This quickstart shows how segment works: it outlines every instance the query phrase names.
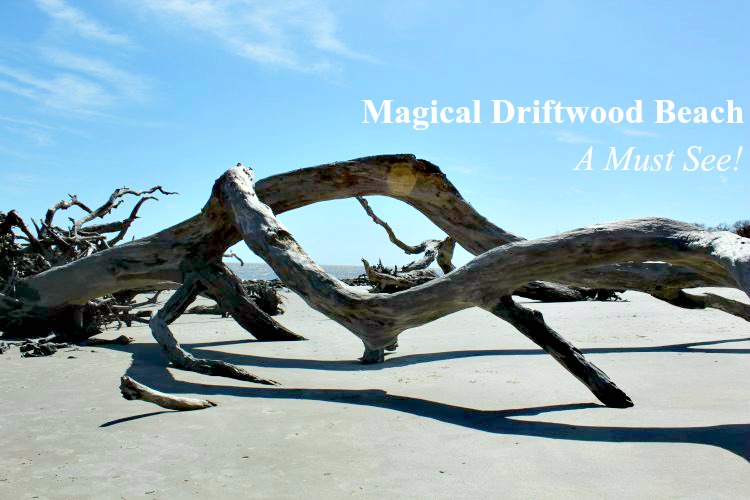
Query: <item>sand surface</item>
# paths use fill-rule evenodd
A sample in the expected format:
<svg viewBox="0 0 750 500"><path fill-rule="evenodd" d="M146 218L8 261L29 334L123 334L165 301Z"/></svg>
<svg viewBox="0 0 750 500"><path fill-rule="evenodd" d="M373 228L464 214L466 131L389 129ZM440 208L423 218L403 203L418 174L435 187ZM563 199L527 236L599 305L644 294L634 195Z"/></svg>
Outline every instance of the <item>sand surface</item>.
<svg viewBox="0 0 750 500"><path fill-rule="evenodd" d="M128 334L137 340L133 345L62 351L49 358L21 359L16 349L0 356L0 498L440 498L748 498L750 476L750 324L715 310L689 311L668 306L640 293L626 293L627 303L535 304L552 326L578 346L628 393L637 406L626 410L601 408L586 388L511 327L480 309L469 309L402 334L398 351L379 366L357 364L362 345L355 337L289 293L281 323L310 339L305 342L255 343L232 319L185 314L172 330L194 354L233 362L284 385L273 388L165 368L147 327L136 327L104 335ZM124 373L159 390L212 399L219 407L193 412L171 412L143 402L122 400L117 388Z"/></svg>

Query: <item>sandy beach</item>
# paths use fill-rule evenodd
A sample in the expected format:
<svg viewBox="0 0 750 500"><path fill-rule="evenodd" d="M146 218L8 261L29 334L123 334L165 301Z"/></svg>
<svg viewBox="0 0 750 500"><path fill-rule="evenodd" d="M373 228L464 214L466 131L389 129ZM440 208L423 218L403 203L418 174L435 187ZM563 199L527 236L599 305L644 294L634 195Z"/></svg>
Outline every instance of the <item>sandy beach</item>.
<svg viewBox="0 0 750 500"><path fill-rule="evenodd" d="M280 387L267 387L167 368L146 326L106 332L103 337L126 333L137 341L129 346L65 349L48 358L21 359L16 348L0 356L0 498L346 498L740 498L750 489L750 324L717 310L680 310L637 292L627 292L624 301L534 305L558 331L586 352L636 403L626 410L604 408L578 381L513 328L480 309L467 309L401 335L399 349L378 366L358 364L362 344L342 327L306 306L295 294L286 293L285 314L276 319L310 340L302 342L257 343L229 318L183 314L172 329L180 341L196 355L229 361L282 383ZM171 412L147 403L121 399L118 388L120 375L127 374L157 390L212 399L218 407L194 412ZM741 292L722 291L741 300Z"/></svg>

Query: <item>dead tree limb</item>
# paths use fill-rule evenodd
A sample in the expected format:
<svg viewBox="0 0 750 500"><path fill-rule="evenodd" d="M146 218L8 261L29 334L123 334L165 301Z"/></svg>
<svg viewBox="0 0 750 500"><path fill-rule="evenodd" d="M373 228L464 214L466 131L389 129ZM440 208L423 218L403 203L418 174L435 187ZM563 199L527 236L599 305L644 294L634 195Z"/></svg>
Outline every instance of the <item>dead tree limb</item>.
<svg viewBox="0 0 750 500"><path fill-rule="evenodd" d="M732 280L746 293L750 292L750 246L744 246L741 237L727 233L706 233L693 226L666 219L643 219L591 227L536 241L522 241L497 247L450 274L406 291L390 295L366 296L328 275L308 257L286 229L275 218L270 209L255 197L250 171L236 168L227 172L219 182L226 207L248 246L268 263L280 278L313 307L346 327L363 341L366 349L364 359L380 361L383 349L393 343L401 331L473 305L487 309L516 326L551 354L580 380L606 405L618 407L632 406L630 399L597 368L547 326L541 317L527 314L513 304L509 296L515 288L530 281L564 275L577 269L625 261L646 255L675 261L710 275ZM499 306L496 297L503 297Z"/></svg>
<svg viewBox="0 0 750 500"><path fill-rule="evenodd" d="M379 272L373 268L366 259L361 259L365 270L365 274L372 285L371 291L386 293L392 293L408 289L427 282L437 277L437 273L430 269L418 269L416 270L391 274Z"/></svg>
<svg viewBox="0 0 750 500"><path fill-rule="evenodd" d="M491 309L492 313L511 324L556 360L580 381L589 388L594 395L607 406L614 407L629 407L633 405L629 397L611 381L607 375L595 365L587 360L581 352L545 323L542 313L532 310L515 303L511 296L505 296Z"/></svg>
<svg viewBox="0 0 750 500"><path fill-rule="evenodd" d="M19 215L12 211L6 216L0 213L0 283L3 293L17 294L16 286L20 277L36 274L48 268L64 265L115 245L123 238L138 215L138 211L147 200L157 200L151 193L175 194L156 187L143 191L135 191L124 188L115 191L108 201L96 210L92 210L74 195L69 195L69 200L59 202L48 209L44 218L38 223L32 218L37 235L33 235ZM50 317L46 325L39 321L31 328L15 328L14 319L0 316L0 328L7 334L15 334L21 338L42 337L53 331L60 342L78 342L99 332L109 323L116 322L119 329L123 323L130 326L133 321L142 322L141 315L128 312L136 305L116 302L120 298L113 295L100 299L95 299L77 307L71 307L61 316L74 316L65 318ZM124 195L131 195L139 197L129 216L124 220L96 225L85 225L95 219L107 215L120 204ZM76 206L87 214L77 221L70 219L73 226L66 230L54 224L55 214ZM119 233L110 239L104 234L113 232ZM15 240L21 235L20 241L27 243L17 244ZM17 235L14 229L22 234Z"/></svg>
<svg viewBox="0 0 750 500"><path fill-rule="evenodd" d="M66 210L74 206L76 206L88 213L91 213L92 211L88 206L78 200L76 195L69 195L69 201L62 200L53 206L47 211L44 222L48 226L52 226L54 217L59 210Z"/></svg>
<svg viewBox="0 0 750 500"><path fill-rule="evenodd" d="M132 219L134 220L138 210L144 201L143 197L150 199L155 199L157 198L146 196L158 191L165 195L172 195L178 193L165 191L160 185L155 187L141 191L135 191L125 187L116 189L105 203L95 210L88 210L84 216L74 221L72 232L76 235L84 225L98 218L102 218L109 214L122 203L122 198L127 195L132 195L141 198L131 214ZM132 220L127 223L128 227ZM127 218L123 223L128 220Z"/></svg>
<svg viewBox="0 0 750 500"><path fill-rule="evenodd" d="M424 254L421 258L417 260L402 266L401 271L408 272L427 269L431 263L435 261L439 254L438 264L445 273L450 272L454 267L451 262L453 250L455 245L449 237L444 240L440 240L428 239L415 246L409 245L400 240L395 234L390 225L378 217L374 212L365 198L361 196L357 196L356 198L367 214L378 225L384 228L391 242L409 255ZM406 289L409 277L404 276L398 289ZM416 282L410 286L415 286L420 283Z"/></svg>
<svg viewBox="0 0 750 500"><path fill-rule="evenodd" d="M190 275L183 286L175 292L149 323L153 337L161 347L167 358L175 367L208 375L221 376L267 385L278 385L274 381L258 377L234 365L218 360L197 358L182 348L170 330L168 325L178 318L195 299L201 290L201 285L196 276Z"/></svg>
<svg viewBox="0 0 750 500"><path fill-rule="evenodd" d="M750 242L732 233L700 231L697 227L668 219L648 218L595 226L527 242L494 226L472 209L434 165L403 155L361 159L302 170L261 180L254 191L251 173L242 167L233 168L216 181L211 197L201 213L180 224L149 237L102 251L70 264L19 280L16 299L0 296L0 311L27 318L60 310L115 291L169 281L185 283L196 279L195 270L207 263L217 263L227 249L241 238L269 264L284 282L314 308L343 325L365 343L365 360L382 361L382 350L393 343L402 331L469 307L478 306L494 312L520 329L548 329L539 318L523 319L523 315L499 312L496 305L529 281L551 281L575 284L578 279L610 281L617 265L657 261L690 271L699 279L750 291ZM277 220L268 205L280 212L318 201L368 194L385 194L404 201L417 208L466 249L481 254L466 265L423 285L395 294L367 294L346 285L326 273L308 257L286 229ZM570 370L609 406L627 406L631 403L623 393L584 358L566 351L549 332L533 332L534 338ZM168 330L165 312L151 323L178 363L186 359ZM642 288L659 286L647 272L643 274ZM190 296L194 291L184 285L180 293ZM695 286L689 279L680 288Z"/></svg>
<svg viewBox="0 0 750 500"><path fill-rule="evenodd" d="M419 260L407 264L401 268L402 274L396 273L392 275L377 272L366 264L365 273L373 285L373 291L390 293L406 289L423 283L437 275L433 273L410 273L414 271L425 269L436 260L444 273L448 273L455 268L452 263L452 257L456 242L449 236L444 240L426 240L416 246L408 245L398 238L389 224L376 215L366 199L357 195L357 199L367 214L376 224L384 228L391 242L408 254L424 254ZM523 297L546 302L562 302L586 300L587 296L582 290L554 283L536 281L526 284L513 293Z"/></svg>
<svg viewBox="0 0 750 500"><path fill-rule="evenodd" d="M200 280L206 291L217 303L221 309L230 315L236 322L257 339L263 341L290 341L307 340L302 336L294 333L276 321L257 306L254 300L250 297L241 280L223 264L216 264L207 266L197 271Z"/></svg>
<svg viewBox="0 0 750 500"><path fill-rule="evenodd" d="M128 376L122 376L120 388L123 397L128 400L140 400L152 403L165 408L180 411L189 411L203 409L215 406L217 404L209 400L177 396L157 391L137 382Z"/></svg>
<svg viewBox="0 0 750 500"><path fill-rule="evenodd" d="M240 266L244 266L244 261L234 252L228 252L224 254L223 258L227 259L229 258L233 258L237 260L239 262Z"/></svg>

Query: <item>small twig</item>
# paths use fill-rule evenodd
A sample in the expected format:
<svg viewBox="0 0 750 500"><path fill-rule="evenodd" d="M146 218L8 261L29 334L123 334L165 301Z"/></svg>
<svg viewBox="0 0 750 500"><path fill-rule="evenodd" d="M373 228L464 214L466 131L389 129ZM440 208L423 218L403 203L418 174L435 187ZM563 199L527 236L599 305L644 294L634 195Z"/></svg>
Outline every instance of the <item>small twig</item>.
<svg viewBox="0 0 750 500"><path fill-rule="evenodd" d="M240 265L240 266L244 266L244 262L236 253L232 252L226 252L223 257L226 258L234 258L239 261Z"/></svg>
<svg viewBox="0 0 750 500"><path fill-rule="evenodd" d="M140 197L151 194L157 191L165 195L178 194L175 192L170 192L166 191L160 186L156 186L150 189L142 191L134 191L125 187L117 189L113 192L108 201L98 208L88 213L81 218L75 221L73 227L73 234L77 234L78 231L81 230L82 226L98 218L102 218L110 213L121 204L123 200L121 198L127 195L132 195Z"/></svg>

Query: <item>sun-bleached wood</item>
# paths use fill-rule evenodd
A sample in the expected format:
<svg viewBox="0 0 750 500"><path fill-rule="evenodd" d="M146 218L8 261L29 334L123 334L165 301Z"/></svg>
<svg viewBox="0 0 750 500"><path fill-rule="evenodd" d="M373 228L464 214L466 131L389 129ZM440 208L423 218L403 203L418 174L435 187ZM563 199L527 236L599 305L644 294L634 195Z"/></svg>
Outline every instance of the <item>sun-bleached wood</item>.
<svg viewBox="0 0 750 500"><path fill-rule="evenodd" d="M408 155L392 155L355 160L305 169L261 180L254 188L251 171L240 166L231 169L216 181L209 201L199 214L182 223L150 236L17 281L16 297L0 296L0 313L23 316L44 315L119 290L159 284L165 281L184 283L177 295L184 301L197 291L188 282L200 283L200 272L212 263L217 264L228 247L242 239L273 268L282 281L311 305L358 336L366 346L364 361L381 361L384 349L394 344L400 332L462 309L478 305L510 323L551 354L608 406L630 406L630 400L601 372L535 314L509 300L513 291L532 281L553 281L581 286L643 289L653 294L709 283L735 287L748 293L750 241L728 232L705 232L696 227L668 219L650 218L599 225L532 241L524 240L491 224L468 204L436 166ZM366 294L342 283L315 264L273 215L319 201L381 193L401 200L418 209L465 249L479 255L468 264L430 282L396 294ZM171 361L191 365L169 330L164 315L157 314L152 321L152 329L172 351ZM669 287L659 284L664 277Z"/></svg>
<svg viewBox="0 0 750 500"><path fill-rule="evenodd" d="M509 296L517 287L534 280L551 280L591 266L617 263L645 257L676 262L699 273L731 281L747 293L750 280L750 241L730 233L711 233L699 230L694 226L667 219L649 218L596 226L533 241L517 241L492 249L451 273L405 291L392 294L367 294L345 284L324 272L304 251L266 205L254 193L251 171L240 167L229 170L218 182L227 211L250 248L267 262L284 283L301 296L308 304L344 326L361 339L366 347L365 360L372 361L405 330L468 307L479 306L519 326L519 330L550 353L609 406L631 406L629 398L577 350L545 325L541 316L516 305Z"/></svg>
<svg viewBox="0 0 750 500"><path fill-rule="evenodd" d="M180 411L189 411L209 408L217 404L208 400L178 396L165 393L155 390L144 385L127 376L122 376L120 388L123 397L128 400L140 400L152 403L164 408Z"/></svg>

